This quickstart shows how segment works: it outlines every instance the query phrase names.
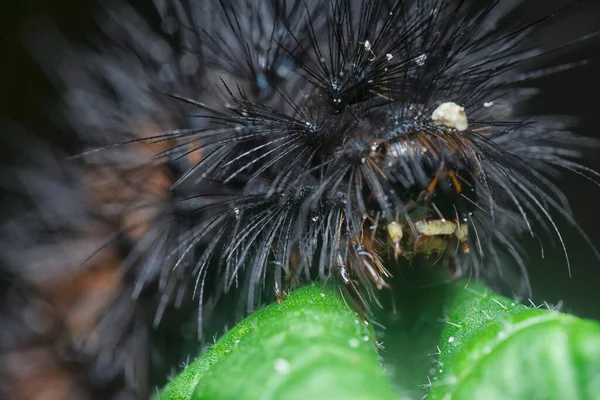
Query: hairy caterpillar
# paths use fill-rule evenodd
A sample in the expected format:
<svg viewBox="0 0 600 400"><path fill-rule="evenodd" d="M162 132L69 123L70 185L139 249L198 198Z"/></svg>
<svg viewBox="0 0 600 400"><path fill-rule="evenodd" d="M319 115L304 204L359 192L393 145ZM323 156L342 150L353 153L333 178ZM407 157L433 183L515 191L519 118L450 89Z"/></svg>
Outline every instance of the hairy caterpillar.
<svg viewBox="0 0 600 400"><path fill-rule="evenodd" d="M520 115L517 110L531 92L517 86L546 73L529 66L542 56L574 43L558 43L553 49L520 48L524 37L552 17L545 13L530 21L513 20L518 2L408 1L282 1L218 0L212 1L155 1L163 30L155 30L132 8L124 4L106 9L101 25L107 37L89 49L58 42L49 33L33 38L32 49L64 92L63 111L86 150L66 163L45 157L21 171L21 179L36 201L36 210L7 226L4 255L9 271L40 297L11 300L56 309L56 331L41 336L67 338L70 357L59 361L88 368L77 380L81 398L126 392L139 397L161 378L148 375L146 365L170 365L158 348L147 343L177 334L172 327L188 326L200 318L216 320L221 301L245 310L314 278L337 280L358 309L369 307L401 265L437 265L497 281L505 273L500 260L507 256L524 270L519 238L534 233L534 222L561 238L551 213L559 213L573 223L566 198L545 173L557 167L594 177L596 173L577 163L577 149L588 143L572 135L563 119ZM11 323L15 332L27 329L18 321ZM193 327L182 342L196 339Z"/></svg>

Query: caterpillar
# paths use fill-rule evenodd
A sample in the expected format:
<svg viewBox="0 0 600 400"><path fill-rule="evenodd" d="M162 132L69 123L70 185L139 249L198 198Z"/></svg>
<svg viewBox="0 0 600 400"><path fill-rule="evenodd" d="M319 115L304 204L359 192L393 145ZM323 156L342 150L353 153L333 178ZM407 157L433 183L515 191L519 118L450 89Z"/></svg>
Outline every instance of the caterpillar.
<svg viewBox="0 0 600 400"><path fill-rule="evenodd" d="M596 180L599 174L579 161L582 149L596 142L573 135L569 119L522 114L539 78L580 64L575 62L541 70L535 63L593 38L594 34L546 47L526 47L526 36L568 12L575 4L523 21L516 1L475 2L452 0L336 0L329 2L298 0L156 0L154 17L146 19L133 5L119 2L104 7L99 25L104 34L92 44L78 45L48 25L29 35L28 46L62 94L59 108L80 149L68 158L40 141L33 145L26 166L14 173L35 206L3 226L2 256L10 282L3 315L11 335L10 350L2 353L0 366L10 378L3 390L14 398L36 398L37 386L16 394L15 385L51 371L60 383L52 398L143 398L164 379L170 366L196 351L198 339L212 329L216 331L268 301L282 300L288 290L313 280L335 281L351 305L367 318L381 291L390 289L390 278L404 267L444 269L453 277L467 275L520 292L529 290L521 238L548 231L563 249L570 268L567 250L554 216L559 215L577 228L566 197L551 178L555 170L566 170ZM49 360L36 371L20 371L14 366L35 357Z"/></svg>

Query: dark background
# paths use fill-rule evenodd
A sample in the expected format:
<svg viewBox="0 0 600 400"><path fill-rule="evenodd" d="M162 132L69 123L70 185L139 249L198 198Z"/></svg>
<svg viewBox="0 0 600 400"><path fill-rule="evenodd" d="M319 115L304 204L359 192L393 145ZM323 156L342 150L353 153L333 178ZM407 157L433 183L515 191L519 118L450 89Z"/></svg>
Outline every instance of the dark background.
<svg viewBox="0 0 600 400"><path fill-rule="evenodd" d="M43 15L52 19L66 36L82 40L98 30L93 17L98 8L93 0L21 0L4 3L0 15L0 116L21 124L45 139L60 144L69 143L69 132L62 131L49 116L51 108L56 102L57 95L43 73L23 47L21 38L25 24L35 15ZM600 319L600 262L578 233L557 215L557 221L565 237L572 265L572 278L570 279L561 249L546 242L545 259L541 259L537 242L533 242L529 266L535 302L547 301L553 304L563 299L566 310L579 315ZM573 115L579 118L580 124L576 131L582 135L599 138L600 106L600 37L572 47L566 52L560 52L544 60L541 67L585 59L589 60L589 65L543 78L537 84L543 93L535 97L529 106L532 113ZM582 34L600 30L600 5L595 1L587 1L565 12L542 33L535 33L528 38L527 44L557 45ZM571 199L576 219L595 244L600 248L600 188L584 178L567 173L559 183ZM519 14L525 21L528 15L539 16L558 9L568 3L564 1L542 1L527 1ZM4 143L13 139L14 130L2 128L0 146L1 165L8 165L17 155ZM587 164L600 171L600 149L589 149ZM151 0L137 4L151 11Z"/></svg>

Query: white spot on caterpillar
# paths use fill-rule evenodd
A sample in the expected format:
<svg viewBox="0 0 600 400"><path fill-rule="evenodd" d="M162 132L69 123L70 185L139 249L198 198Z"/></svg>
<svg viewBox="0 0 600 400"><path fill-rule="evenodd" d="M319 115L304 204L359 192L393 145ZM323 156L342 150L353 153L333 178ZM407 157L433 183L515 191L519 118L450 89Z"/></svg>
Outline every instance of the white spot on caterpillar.
<svg viewBox="0 0 600 400"><path fill-rule="evenodd" d="M355 348L359 347L360 343L358 339L354 338L353 338L349 340L349 344L351 348Z"/></svg>
<svg viewBox="0 0 600 400"><path fill-rule="evenodd" d="M455 338L452 336L448 338L448 342L450 343L454 342Z"/></svg>
<svg viewBox="0 0 600 400"><path fill-rule="evenodd" d="M274 364L274 368L275 372L279 374L284 375L289 373L291 369L291 365L290 364L287 360L282 358L279 358L275 360Z"/></svg>
<svg viewBox="0 0 600 400"><path fill-rule="evenodd" d="M441 125L453 128L459 131L465 131L468 127L468 122L464 107L452 102L446 102L437 107L432 114L432 119L437 125Z"/></svg>

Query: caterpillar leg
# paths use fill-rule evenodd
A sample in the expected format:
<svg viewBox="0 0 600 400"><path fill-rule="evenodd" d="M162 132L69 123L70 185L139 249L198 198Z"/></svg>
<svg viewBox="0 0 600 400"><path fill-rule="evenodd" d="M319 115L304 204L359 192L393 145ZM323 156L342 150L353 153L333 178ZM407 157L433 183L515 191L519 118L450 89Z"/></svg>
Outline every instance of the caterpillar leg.
<svg viewBox="0 0 600 400"><path fill-rule="evenodd" d="M354 261L358 269L367 277L371 280L377 289L380 290L384 288L389 288L389 284L385 281L385 278L391 277L391 274L386 270L380 257L374 251L369 249L370 246L365 246L356 241L352 242L352 252L354 257Z"/></svg>
<svg viewBox="0 0 600 400"><path fill-rule="evenodd" d="M289 265L286 267L280 264L276 266L274 276L275 276L274 283L274 290L277 301L279 303L286 299L290 291L298 286L297 269L301 262L298 250L293 250L289 261ZM277 250L277 245L275 245L273 250Z"/></svg>
<svg viewBox="0 0 600 400"><path fill-rule="evenodd" d="M287 292L283 287L283 285L281 285L280 281L276 280L275 283L274 290L277 302L278 303L280 303L286 299L288 293Z"/></svg>
<svg viewBox="0 0 600 400"><path fill-rule="evenodd" d="M423 193L429 198L431 198L436 190L439 183L441 179L447 179L449 178L452 183L457 194L462 193L462 186L455 172L448 168L443 165L436 173Z"/></svg>
<svg viewBox="0 0 600 400"><path fill-rule="evenodd" d="M350 270L344 260L342 255L338 253L337 260L337 266L336 271L338 280L344 285L345 292L350 295L348 299L356 312L365 320L366 320L368 309L368 304L358 287L357 283L353 278Z"/></svg>
<svg viewBox="0 0 600 400"><path fill-rule="evenodd" d="M457 222L443 219L415 221L415 227L420 237L415 245L418 252L420 247L424 246L430 251L438 250L443 252L448 242L443 236L455 236L459 241L463 253L467 254L471 251L468 242L468 229L467 225L459 224Z"/></svg>
<svg viewBox="0 0 600 400"><path fill-rule="evenodd" d="M402 241L404 234L403 230L405 225L395 221L393 221L386 225L386 229L388 233L388 237L391 242L392 247L394 252L394 258L397 260L399 256L403 254L404 250L402 246Z"/></svg>

